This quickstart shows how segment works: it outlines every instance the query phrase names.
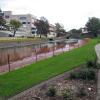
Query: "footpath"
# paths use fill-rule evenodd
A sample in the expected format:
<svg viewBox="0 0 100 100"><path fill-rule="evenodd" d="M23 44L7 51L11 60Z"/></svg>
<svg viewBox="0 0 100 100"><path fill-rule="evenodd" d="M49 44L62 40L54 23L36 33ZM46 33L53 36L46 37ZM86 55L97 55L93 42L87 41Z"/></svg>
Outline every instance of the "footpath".
<svg viewBox="0 0 100 100"><path fill-rule="evenodd" d="M100 100L100 68L98 71L98 77L97 81L98 79L97 84L97 96L96 100ZM98 44L98 46L97 44L95 48L98 60L97 62L100 64L100 44Z"/></svg>

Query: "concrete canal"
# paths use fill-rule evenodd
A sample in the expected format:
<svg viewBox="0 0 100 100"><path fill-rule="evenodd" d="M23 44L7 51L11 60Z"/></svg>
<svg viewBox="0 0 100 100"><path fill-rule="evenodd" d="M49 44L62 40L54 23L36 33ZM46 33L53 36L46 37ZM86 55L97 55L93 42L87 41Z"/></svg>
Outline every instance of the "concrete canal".
<svg viewBox="0 0 100 100"><path fill-rule="evenodd" d="M9 57L10 62L13 62L18 60L22 60L24 58L29 57L36 54L36 53L38 54L47 53L54 50L58 50L62 48L67 47L69 50L68 46L69 48L69 45L74 43L75 44L79 43L81 40L76 41L78 40L59 40L55 41L51 41L40 43L35 44L33 43L17 43L13 44L15 43L9 44L9 43L5 45L2 44L0 47L0 65L4 65L8 63L8 55Z"/></svg>

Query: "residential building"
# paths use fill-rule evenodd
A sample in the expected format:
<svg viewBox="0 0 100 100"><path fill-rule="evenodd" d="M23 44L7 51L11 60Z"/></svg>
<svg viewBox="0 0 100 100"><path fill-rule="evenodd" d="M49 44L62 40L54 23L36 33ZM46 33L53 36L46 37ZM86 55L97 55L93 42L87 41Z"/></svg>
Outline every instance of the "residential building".
<svg viewBox="0 0 100 100"><path fill-rule="evenodd" d="M87 34L88 32L87 28L85 27L86 28L82 28L82 34Z"/></svg>
<svg viewBox="0 0 100 100"><path fill-rule="evenodd" d="M56 27L54 25L50 24L49 27L49 33L47 35L48 38L55 38L57 35L56 31Z"/></svg>
<svg viewBox="0 0 100 100"><path fill-rule="evenodd" d="M4 18L6 21L8 25L10 22L10 20L17 20L21 22L22 24L22 25L17 32L17 34L25 36L32 36L33 33L33 36L36 32L36 27L34 26L34 22L36 19L36 17L30 14L25 14L13 15L11 11L6 11L2 12L4 13Z"/></svg>
<svg viewBox="0 0 100 100"><path fill-rule="evenodd" d="M0 17L4 17L2 16L4 15L1 9L0 10Z"/></svg>
<svg viewBox="0 0 100 100"><path fill-rule="evenodd" d="M82 28L82 31L81 36L85 38L90 38L91 37L92 39L93 35L88 31L87 27L83 27L85 28Z"/></svg>

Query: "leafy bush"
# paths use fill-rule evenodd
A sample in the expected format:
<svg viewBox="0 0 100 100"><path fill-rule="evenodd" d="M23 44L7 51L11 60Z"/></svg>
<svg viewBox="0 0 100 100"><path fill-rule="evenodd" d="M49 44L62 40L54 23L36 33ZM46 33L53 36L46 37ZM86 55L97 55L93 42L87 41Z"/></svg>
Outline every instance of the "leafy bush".
<svg viewBox="0 0 100 100"><path fill-rule="evenodd" d="M87 75L88 80L94 80L96 77L95 71L93 69L89 69Z"/></svg>
<svg viewBox="0 0 100 100"><path fill-rule="evenodd" d="M79 73L79 79L83 79L83 80L87 79L88 70L86 69L82 69Z"/></svg>
<svg viewBox="0 0 100 100"><path fill-rule="evenodd" d="M63 90L62 95L64 100L73 100L73 94L72 90L68 89L64 89L66 90Z"/></svg>
<svg viewBox="0 0 100 100"><path fill-rule="evenodd" d="M87 95L87 92L85 88L83 87L79 88L79 89L77 93L77 96L82 97Z"/></svg>
<svg viewBox="0 0 100 100"><path fill-rule="evenodd" d="M87 61L86 66L88 68L92 68L99 69L100 68L100 64L98 62L97 64L97 59L93 60L95 61Z"/></svg>
<svg viewBox="0 0 100 100"><path fill-rule="evenodd" d="M97 68L96 64L96 60L94 61L87 61L86 66L88 68Z"/></svg>
<svg viewBox="0 0 100 100"><path fill-rule="evenodd" d="M79 72L73 72L70 74L70 78L73 79L77 79L90 80L94 80L96 75L95 76L95 71L92 69L84 68L86 69L83 69Z"/></svg>
<svg viewBox="0 0 100 100"><path fill-rule="evenodd" d="M46 95L52 97L56 95L56 89L53 87L51 87L51 89L50 87L46 93Z"/></svg>
<svg viewBox="0 0 100 100"><path fill-rule="evenodd" d="M89 80L94 80L95 78L95 71L92 69L90 69L86 68L88 69L83 69L80 73L80 79Z"/></svg>
<svg viewBox="0 0 100 100"><path fill-rule="evenodd" d="M80 75L79 72L72 72L70 75L70 79L79 79Z"/></svg>
<svg viewBox="0 0 100 100"><path fill-rule="evenodd" d="M100 64L98 63L96 63L97 69L100 69Z"/></svg>

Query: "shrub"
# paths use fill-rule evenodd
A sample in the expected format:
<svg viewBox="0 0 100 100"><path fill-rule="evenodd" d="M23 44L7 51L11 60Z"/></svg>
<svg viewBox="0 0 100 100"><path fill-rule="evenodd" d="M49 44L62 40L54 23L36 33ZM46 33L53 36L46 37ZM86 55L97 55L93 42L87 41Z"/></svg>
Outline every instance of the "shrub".
<svg viewBox="0 0 100 100"><path fill-rule="evenodd" d="M78 79L80 75L79 76L79 72L72 72L70 75L70 79Z"/></svg>
<svg viewBox="0 0 100 100"><path fill-rule="evenodd" d="M84 80L87 79L87 75L88 71L87 69L82 69L79 73L79 78Z"/></svg>
<svg viewBox="0 0 100 100"><path fill-rule="evenodd" d="M46 95L52 97L56 95L56 89L53 87L51 87L51 89L50 87L46 93Z"/></svg>
<svg viewBox="0 0 100 100"><path fill-rule="evenodd" d="M73 94L72 90L68 89L64 89L66 90L63 90L62 95L64 100L73 100Z"/></svg>
<svg viewBox="0 0 100 100"><path fill-rule="evenodd" d="M92 69L84 68L86 69L83 69L79 72L72 72L70 75L70 79L77 79L90 80L94 80L96 75L95 76L95 71Z"/></svg>
<svg viewBox="0 0 100 100"><path fill-rule="evenodd" d="M84 87L80 87L82 88L79 88L77 95L77 96L82 97L87 95L86 89Z"/></svg>
<svg viewBox="0 0 100 100"><path fill-rule="evenodd" d="M87 61L86 66L90 68L90 67L94 67L95 64L94 61Z"/></svg>
<svg viewBox="0 0 100 100"><path fill-rule="evenodd" d="M100 68L100 65L98 64L96 59L93 61L87 61L86 66L88 68Z"/></svg>
<svg viewBox="0 0 100 100"><path fill-rule="evenodd" d="M97 70L98 69L100 69L100 64L98 63L96 63Z"/></svg>
<svg viewBox="0 0 100 100"><path fill-rule="evenodd" d="M80 79L89 80L94 80L95 78L95 71L92 69L91 69L85 68L87 69L83 69L80 73Z"/></svg>
<svg viewBox="0 0 100 100"><path fill-rule="evenodd" d="M94 80L96 77L95 71L93 69L89 69L87 73L87 79L90 80Z"/></svg>

